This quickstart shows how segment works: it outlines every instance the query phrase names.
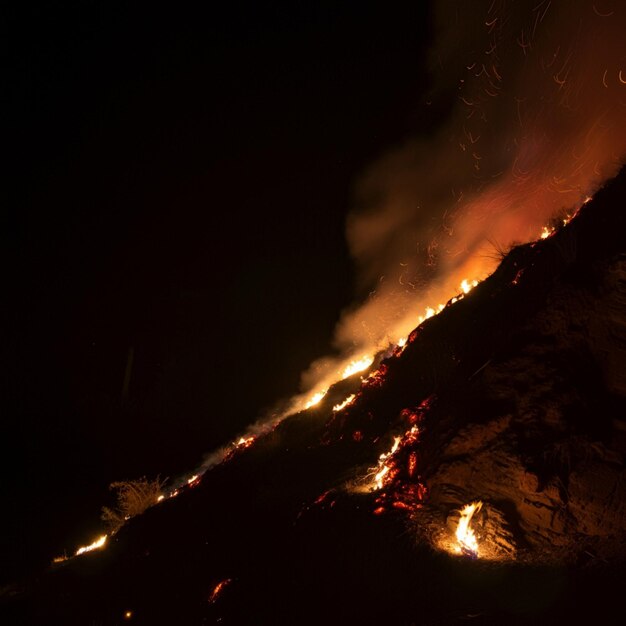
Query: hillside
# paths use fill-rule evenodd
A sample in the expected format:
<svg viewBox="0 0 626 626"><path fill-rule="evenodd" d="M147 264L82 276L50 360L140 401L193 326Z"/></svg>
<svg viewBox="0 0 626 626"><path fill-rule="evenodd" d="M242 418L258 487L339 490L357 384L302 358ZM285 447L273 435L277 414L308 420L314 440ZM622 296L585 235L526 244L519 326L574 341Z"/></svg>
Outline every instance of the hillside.
<svg viewBox="0 0 626 626"><path fill-rule="evenodd" d="M405 346L380 356L368 378L343 380L317 406L292 416L207 473L197 483L127 523L102 549L57 565L4 591L0 616L6 624L271 624L284 623L491 624L562 623L580 616L605 624L618 622L626 552L626 234L626 171L621 172L567 223L545 239L509 250L495 273L465 296L416 328ZM459 509L475 500L484 503L473 519L478 551L456 554L454 536ZM332 408L352 392L357 396L340 411Z"/></svg>

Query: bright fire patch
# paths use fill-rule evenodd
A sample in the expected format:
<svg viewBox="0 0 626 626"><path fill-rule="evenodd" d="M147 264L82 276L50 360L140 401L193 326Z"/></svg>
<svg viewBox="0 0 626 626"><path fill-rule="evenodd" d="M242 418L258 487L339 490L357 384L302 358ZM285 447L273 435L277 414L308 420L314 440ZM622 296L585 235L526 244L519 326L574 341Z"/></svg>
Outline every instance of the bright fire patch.
<svg viewBox="0 0 626 626"><path fill-rule="evenodd" d="M108 536L107 535L103 535L95 541L87 546L80 547L76 552L74 556L78 556L91 551L102 548L105 544L107 540Z"/></svg>
<svg viewBox="0 0 626 626"><path fill-rule="evenodd" d="M458 525L455 533L457 541L456 551L460 553L475 557L478 556L478 543L474 531L471 527L471 522L474 514L481 510L482 505L482 501L476 501L464 506L461 510Z"/></svg>
<svg viewBox="0 0 626 626"><path fill-rule="evenodd" d="M340 403L334 406L332 410L334 411L332 412L338 412L342 410L353 402L355 398L355 394L352 394L346 398Z"/></svg>
<svg viewBox="0 0 626 626"><path fill-rule="evenodd" d="M371 366L374 360L373 356L367 355L359 359L352 361L344 370L341 376L342 379L345 379L357 373L365 370Z"/></svg>

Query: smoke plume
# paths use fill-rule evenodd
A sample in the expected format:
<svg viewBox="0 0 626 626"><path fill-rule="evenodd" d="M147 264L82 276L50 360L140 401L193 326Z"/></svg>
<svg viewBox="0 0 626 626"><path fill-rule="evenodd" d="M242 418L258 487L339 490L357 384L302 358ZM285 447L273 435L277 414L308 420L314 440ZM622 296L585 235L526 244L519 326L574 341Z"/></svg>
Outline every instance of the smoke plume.
<svg viewBox="0 0 626 626"><path fill-rule="evenodd" d="M539 237L542 227L561 213L574 210L606 180L616 173L626 154L626 5L620 0L536 0L529 2L441 0L435 8L436 45L430 59L433 88L423 106L437 106L448 97L456 100L446 121L427 138L413 137L377 160L357 183L354 207L348 218L347 233L350 249L358 268L361 288L371 293L363 303L344 313L336 331L336 347L344 353L370 352L395 341L415 327L426 306L435 306L459 292L462 279L484 278L497 264L497 251ZM303 378L308 387L338 367L328 359L314 364Z"/></svg>

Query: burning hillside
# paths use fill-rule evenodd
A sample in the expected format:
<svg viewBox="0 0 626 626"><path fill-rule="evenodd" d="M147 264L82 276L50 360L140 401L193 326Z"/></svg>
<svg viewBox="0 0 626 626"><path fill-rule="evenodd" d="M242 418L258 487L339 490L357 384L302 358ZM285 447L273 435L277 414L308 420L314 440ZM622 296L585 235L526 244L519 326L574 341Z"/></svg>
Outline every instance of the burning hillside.
<svg viewBox="0 0 626 626"><path fill-rule="evenodd" d="M626 450L626 224L622 205L626 199L626 175L624 171L570 220L532 243L512 248L492 275L424 321L402 343L346 375L311 406L223 450L216 465L203 475L194 475L164 494L157 505L130 521L90 553L54 565L50 571L3 594L6 623L112 624L117 623L425 623L561 623L577 614L607 623L622 600L618 590L626 556L624 457Z"/></svg>

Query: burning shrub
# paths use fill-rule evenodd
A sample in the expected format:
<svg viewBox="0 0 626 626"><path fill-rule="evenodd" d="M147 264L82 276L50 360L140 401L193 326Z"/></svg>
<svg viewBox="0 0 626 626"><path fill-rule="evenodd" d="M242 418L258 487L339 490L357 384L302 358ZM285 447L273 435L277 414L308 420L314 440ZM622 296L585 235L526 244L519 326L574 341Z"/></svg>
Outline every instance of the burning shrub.
<svg viewBox="0 0 626 626"><path fill-rule="evenodd" d="M116 532L129 519L144 512L148 508L157 503L166 480L161 480L158 475L154 480L148 480L145 476L134 480L120 481L111 483L109 488L116 491L117 504L115 508L103 507L101 518L107 525L112 533Z"/></svg>

